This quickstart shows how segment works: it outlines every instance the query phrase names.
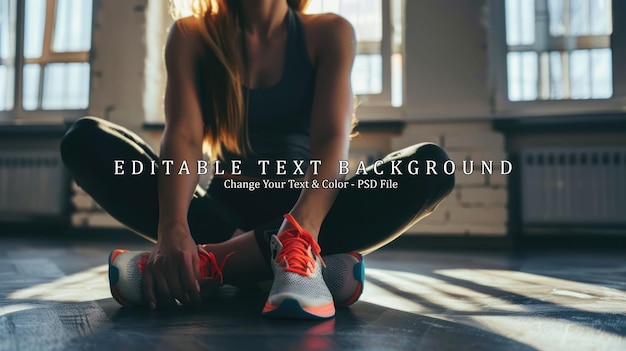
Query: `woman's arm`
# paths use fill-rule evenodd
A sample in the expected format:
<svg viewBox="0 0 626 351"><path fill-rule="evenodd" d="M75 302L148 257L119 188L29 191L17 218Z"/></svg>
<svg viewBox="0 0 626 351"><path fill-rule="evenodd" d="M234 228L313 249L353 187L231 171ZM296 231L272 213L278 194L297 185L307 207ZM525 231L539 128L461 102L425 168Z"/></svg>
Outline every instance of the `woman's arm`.
<svg viewBox="0 0 626 351"><path fill-rule="evenodd" d="M318 16L314 25L314 41L318 43L315 56L316 62L316 81L311 120L311 160L321 160L317 175L313 175L313 167L309 167L306 177L310 185L312 180L317 180L320 185L323 179L342 179L346 176L339 176L339 160L347 159L354 101L351 84L351 72L355 54L355 36L353 28L347 20L335 15L327 14ZM316 240L321 225L336 197L337 189L309 188L303 190L291 213L305 230L309 231ZM290 224L284 223L282 230Z"/></svg>
<svg viewBox="0 0 626 351"><path fill-rule="evenodd" d="M148 261L143 280L144 293L152 308L156 308L157 300L161 304L170 304L175 298L182 303L199 302L199 285L198 256L196 244L191 236L187 218L188 209L198 180L197 163L202 157L203 125L195 80L199 45L196 39L195 23L193 19L181 19L171 26L165 51L165 59L168 77L166 88L165 103L166 124L161 144L160 159L174 161L170 176L164 173L165 167L161 167L158 176L159 220L158 227L158 241ZM183 160L188 163L190 174L177 174Z"/></svg>
<svg viewBox="0 0 626 351"><path fill-rule="evenodd" d="M196 168L198 160L202 160L203 125L196 85L198 54L198 44L194 38L195 23L186 18L176 22L171 28L165 50L165 62L168 75L165 96L165 114L166 122L161 147L160 155L162 160L175 160L172 175L159 174L159 206L160 210L159 223L160 235L170 235L162 230L183 229L188 232L187 212L194 191L198 183L199 178ZM178 175L177 171L184 159L190 167L190 175Z"/></svg>

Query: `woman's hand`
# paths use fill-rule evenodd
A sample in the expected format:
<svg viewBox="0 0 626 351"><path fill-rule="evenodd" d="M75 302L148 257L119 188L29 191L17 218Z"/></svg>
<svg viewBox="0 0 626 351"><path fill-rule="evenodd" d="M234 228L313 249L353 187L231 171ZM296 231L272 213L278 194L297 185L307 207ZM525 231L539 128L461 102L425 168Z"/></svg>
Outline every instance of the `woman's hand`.
<svg viewBox="0 0 626 351"><path fill-rule="evenodd" d="M144 296L152 309L162 305L170 305L176 300L183 304L200 303L199 288L200 271L199 266L199 258L196 244L188 231L179 230L162 235L151 253L144 270L142 285Z"/></svg>

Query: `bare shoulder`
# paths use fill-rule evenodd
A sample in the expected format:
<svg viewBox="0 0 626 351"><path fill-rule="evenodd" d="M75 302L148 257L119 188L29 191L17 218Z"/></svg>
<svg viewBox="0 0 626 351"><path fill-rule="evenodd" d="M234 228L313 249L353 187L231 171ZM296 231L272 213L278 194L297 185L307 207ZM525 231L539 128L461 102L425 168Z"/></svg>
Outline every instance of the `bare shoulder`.
<svg viewBox="0 0 626 351"><path fill-rule="evenodd" d="M173 22L169 29L166 48L166 59L174 56L187 55L195 56L201 54L202 42L202 38L201 34L200 23L198 19L194 17L184 17Z"/></svg>
<svg viewBox="0 0 626 351"><path fill-rule="evenodd" d="M354 33L353 27L348 20L341 16L333 13L311 14L305 14L300 14L303 23L305 27L309 27L315 31L320 31L324 32L329 31L334 31L339 33L350 34Z"/></svg>
<svg viewBox="0 0 626 351"><path fill-rule="evenodd" d="M352 51L356 42L354 29L350 22L341 16L331 13L326 13L322 14L300 14L306 33L308 45L312 50L314 58L325 52L341 50Z"/></svg>
<svg viewBox="0 0 626 351"><path fill-rule="evenodd" d="M200 23L198 18L191 16L185 17L175 20L172 24L170 28L170 34L181 35L189 37L196 37L200 35Z"/></svg>

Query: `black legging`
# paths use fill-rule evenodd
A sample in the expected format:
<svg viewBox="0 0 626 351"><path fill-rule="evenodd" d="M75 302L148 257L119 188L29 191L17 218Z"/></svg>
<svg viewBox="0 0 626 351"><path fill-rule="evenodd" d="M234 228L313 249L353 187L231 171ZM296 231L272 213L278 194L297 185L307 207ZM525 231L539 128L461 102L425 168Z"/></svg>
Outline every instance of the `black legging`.
<svg viewBox="0 0 626 351"><path fill-rule="evenodd" d="M400 235L420 219L432 212L439 202L450 193L454 185L454 176L443 173L443 163L450 158L439 146L429 143L423 143L392 153L383 159L384 163L377 168L386 175L378 176L371 171L366 175L356 175L348 181L356 185L341 189L320 230L319 243L323 253L328 254L355 251L366 253L385 245ZM122 127L98 118L86 117L75 122L67 132L61 143L61 153L64 162L77 184L85 190L103 209L132 230L153 238L157 238L158 208L157 177L146 171L137 176L130 175L129 167L131 160L138 160L147 165L158 158L151 148L135 134ZM260 188L254 191L224 189L218 180L211 184L208 193L198 187L190 204L188 220L192 236L197 243L218 243L229 239L236 228L247 230L254 229L262 252L267 257L269 235L276 232L282 221L282 215L290 210L299 195L297 190L280 191ZM397 182L397 189L357 189L357 180L376 180L387 179ZM125 160L126 175L114 175L114 160ZM419 175L409 175L405 167L412 159L418 161ZM399 168L403 175L391 175L392 160L403 160ZM426 160L435 161L437 175L426 173Z"/></svg>

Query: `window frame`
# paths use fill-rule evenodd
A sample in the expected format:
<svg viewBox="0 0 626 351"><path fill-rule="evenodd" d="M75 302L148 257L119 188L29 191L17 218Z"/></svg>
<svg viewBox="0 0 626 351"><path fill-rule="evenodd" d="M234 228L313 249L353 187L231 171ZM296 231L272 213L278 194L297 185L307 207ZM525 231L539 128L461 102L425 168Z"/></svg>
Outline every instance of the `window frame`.
<svg viewBox="0 0 626 351"><path fill-rule="evenodd" d="M69 119L77 118L86 114L90 107L92 101L88 101L87 107L80 109L45 109L41 108L42 103L45 71L45 65L52 63L62 63L85 62L90 64L89 92L91 90L92 80L92 60L95 6L92 9L91 47L89 51L79 52L53 52L52 47L54 36L54 31L56 22L57 0L46 0L46 9L41 58L24 58L25 17L26 11L26 1L20 0L14 0L15 8L15 43L13 109L0 111L0 122L17 122L21 121L28 122L62 122ZM39 77L38 109L33 110L25 110L23 106L23 70L25 64L38 64L42 67Z"/></svg>
<svg viewBox="0 0 626 351"><path fill-rule="evenodd" d="M357 55L377 54L381 54L381 71L382 89L381 93L371 94L355 94L358 101L358 106L356 110L356 115L359 120L378 120L401 119L404 115L404 108L406 104L406 49L405 16L406 0L382 0L381 1L382 31L380 45L380 50L378 50L379 41L359 41L357 32ZM392 70L392 55L399 52L402 56L402 104L398 106L393 106L392 101L392 91L393 87ZM392 2L397 1L401 9L401 28L395 28L393 23ZM394 48L394 33L399 30L402 31L402 41L399 49Z"/></svg>
<svg viewBox="0 0 626 351"><path fill-rule="evenodd" d="M601 112L613 112L626 110L626 65L622 64L626 61L626 4L619 0L612 0L613 31L610 37L610 47L612 51L613 73L613 96L605 99L573 99L551 100L510 101L508 97L508 82L507 55L510 51L506 39L506 29L505 0L489 0L489 41L491 48L489 53L490 57L490 80L493 110L495 114L504 117L510 116L515 117L527 115L566 114L575 114Z"/></svg>

